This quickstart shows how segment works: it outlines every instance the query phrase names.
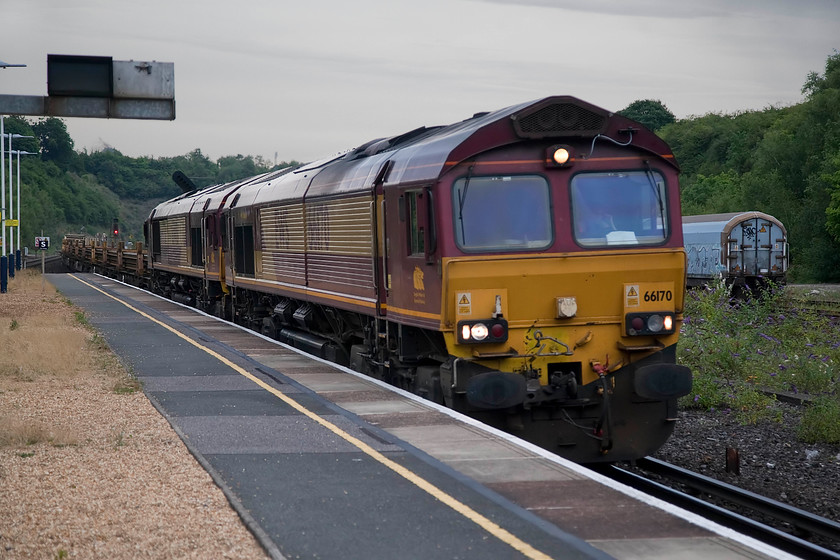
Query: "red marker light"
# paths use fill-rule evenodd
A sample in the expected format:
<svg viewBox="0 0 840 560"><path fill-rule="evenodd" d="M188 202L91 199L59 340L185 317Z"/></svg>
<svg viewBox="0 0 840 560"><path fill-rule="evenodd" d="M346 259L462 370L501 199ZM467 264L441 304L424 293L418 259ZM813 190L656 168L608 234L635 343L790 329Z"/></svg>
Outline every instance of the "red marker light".
<svg viewBox="0 0 840 560"><path fill-rule="evenodd" d="M494 339L499 339L504 337L505 333L505 329L503 325L499 323L494 323L491 328L491 337Z"/></svg>

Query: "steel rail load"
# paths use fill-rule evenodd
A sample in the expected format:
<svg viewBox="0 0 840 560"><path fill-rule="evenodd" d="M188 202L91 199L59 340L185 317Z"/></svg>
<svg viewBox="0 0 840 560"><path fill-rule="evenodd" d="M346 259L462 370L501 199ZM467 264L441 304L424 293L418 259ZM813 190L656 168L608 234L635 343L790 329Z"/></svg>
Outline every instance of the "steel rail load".
<svg viewBox="0 0 840 560"><path fill-rule="evenodd" d="M373 140L341 156L186 193L155 207L146 223L146 249L142 258L120 259L123 268L78 247L80 240L67 239L63 251L67 263L79 270L94 269L146 285L174 299L250 327L279 340L418 393L581 463L640 458L656 450L674 430L677 398L690 392L691 373L675 363L675 350L682 318L686 263L682 237L677 165L668 146L642 125L572 97L559 95L479 115L448 126L416 129L400 136Z"/></svg>

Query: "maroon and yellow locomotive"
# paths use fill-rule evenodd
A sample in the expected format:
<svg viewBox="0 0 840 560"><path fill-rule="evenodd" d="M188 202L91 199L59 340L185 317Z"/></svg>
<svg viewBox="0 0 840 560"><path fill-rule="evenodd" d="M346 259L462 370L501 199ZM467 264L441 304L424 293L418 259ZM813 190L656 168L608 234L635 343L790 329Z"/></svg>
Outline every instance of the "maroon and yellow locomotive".
<svg viewBox="0 0 840 560"><path fill-rule="evenodd" d="M580 463L639 458L656 450L673 431L677 398L691 391L691 372L675 363L675 350L681 325L685 279L677 166L665 142L637 123L571 97L552 97L488 113L448 126L418 129L399 136L372 141L335 158L191 192L157 206L147 222L150 282L156 290L300 348L423 395Z"/></svg>

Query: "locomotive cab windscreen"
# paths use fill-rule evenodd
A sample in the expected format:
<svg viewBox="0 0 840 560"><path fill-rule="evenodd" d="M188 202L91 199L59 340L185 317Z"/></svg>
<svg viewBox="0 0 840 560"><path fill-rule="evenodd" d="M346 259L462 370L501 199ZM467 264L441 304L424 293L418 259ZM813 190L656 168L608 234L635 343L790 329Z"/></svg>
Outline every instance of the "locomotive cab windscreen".
<svg viewBox="0 0 840 560"><path fill-rule="evenodd" d="M668 231L667 205L665 201L664 179L657 172L632 171L634 172L580 173L571 179L571 200L575 241L583 247L599 247L615 245L659 245L667 239Z"/></svg>
<svg viewBox="0 0 840 560"><path fill-rule="evenodd" d="M549 185L545 177L534 175L508 176L492 176L467 177L456 180L453 190L455 217L455 235L458 246L466 252L540 250L548 247L553 243L552 209Z"/></svg>

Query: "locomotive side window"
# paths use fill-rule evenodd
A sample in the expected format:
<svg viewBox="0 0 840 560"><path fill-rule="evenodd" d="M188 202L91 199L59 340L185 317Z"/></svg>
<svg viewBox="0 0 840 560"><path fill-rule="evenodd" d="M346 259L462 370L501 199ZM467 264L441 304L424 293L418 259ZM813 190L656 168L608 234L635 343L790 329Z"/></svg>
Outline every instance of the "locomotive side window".
<svg viewBox="0 0 840 560"><path fill-rule="evenodd" d="M663 176L655 172L635 171L631 172L583 173L574 176L571 182L571 199L574 234L577 244L586 247L597 247L617 245L655 245L663 243L666 239L668 230L668 217Z"/></svg>
<svg viewBox="0 0 840 560"><path fill-rule="evenodd" d="M161 233L160 220L153 220L152 225L152 244L153 262L161 262Z"/></svg>
<svg viewBox="0 0 840 560"><path fill-rule="evenodd" d="M406 192L406 194L409 234L409 247L410 255L416 256L425 254L425 248L424 229L420 222L418 215L418 198L422 196L422 193L415 191Z"/></svg>
<svg viewBox="0 0 840 560"><path fill-rule="evenodd" d="M524 175L520 176L475 176L458 179L453 185L453 203L456 240L459 247L466 251L504 251L545 249L550 246L553 240L549 186L545 178L540 176Z"/></svg>

